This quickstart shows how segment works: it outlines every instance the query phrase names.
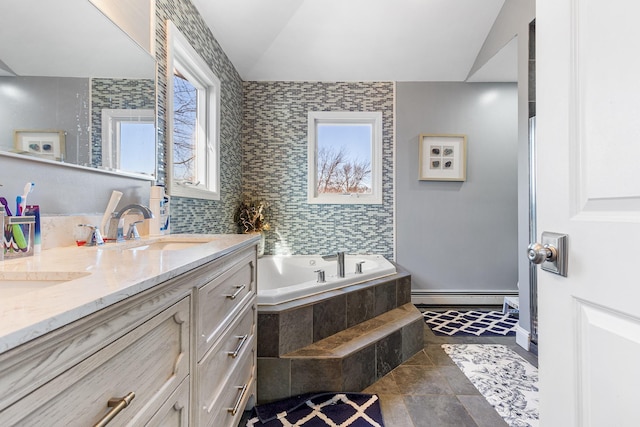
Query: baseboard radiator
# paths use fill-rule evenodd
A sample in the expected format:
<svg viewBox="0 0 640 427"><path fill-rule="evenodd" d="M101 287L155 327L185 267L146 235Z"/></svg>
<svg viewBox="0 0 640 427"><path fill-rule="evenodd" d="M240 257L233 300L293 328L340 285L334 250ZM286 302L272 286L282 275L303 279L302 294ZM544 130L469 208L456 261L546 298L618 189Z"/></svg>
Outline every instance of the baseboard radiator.
<svg viewBox="0 0 640 427"><path fill-rule="evenodd" d="M434 291L412 290L411 297L412 303L418 305L502 305L505 296L518 296L518 291L476 291L472 292L466 291Z"/></svg>

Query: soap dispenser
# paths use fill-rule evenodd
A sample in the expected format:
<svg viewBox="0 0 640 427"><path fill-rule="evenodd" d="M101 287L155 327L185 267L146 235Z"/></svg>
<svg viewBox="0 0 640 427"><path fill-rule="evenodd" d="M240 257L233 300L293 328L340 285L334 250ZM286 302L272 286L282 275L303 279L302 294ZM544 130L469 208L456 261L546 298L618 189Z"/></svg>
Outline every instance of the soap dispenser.
<svg viewBox="0 0 640 427"><path fill-rule="evenodd" d="M153 216L149 221L149 236L155 236L164 235L164 228L163 217L165 208L164 203L164 186L151 186L150 193L150 200L149 207L153 215Z"/></svg>

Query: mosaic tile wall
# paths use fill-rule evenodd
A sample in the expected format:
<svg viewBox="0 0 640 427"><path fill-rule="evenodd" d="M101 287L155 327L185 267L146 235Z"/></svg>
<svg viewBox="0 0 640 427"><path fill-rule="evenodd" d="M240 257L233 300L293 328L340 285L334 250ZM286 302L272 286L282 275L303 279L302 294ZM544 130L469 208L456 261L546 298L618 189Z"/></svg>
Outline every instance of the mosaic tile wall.
<svg viewBox="0 0 640 427"><path fill-rule="evenodd" d="M171 201L172 233L233 233L238 232L232 218L241 196L241 166L242 162L241 137L243 87L241 78L207 27L199 13L189 0L156 0L156 58L158 65L157 77L158 121L158 180L163 183L166 176L166 155L165 151L166 131L167 44L166 20L170 19L189 40L191 44L212 69L221 81L221 133L220 137L221 169L221 201L215 201L173 197Z"/></svg>
<svg viewBox="0 0 640 427"><path fill-rule="evenodd" d="M244 110L242 139L243 153L242 186L245 197L265 199L270 205L268 216L272 229L266 233L266 253L279 254L326 254L341 250L356 253L376 253L393 259L393 197L393 114L394 86L392 82L349 83L294 82L244 82ZM307 203L307 111L383 111L383 205L327 205Z"/></svg>
<svg viewBox="0 0 640 427"><path fill-rule="evenodd" d="M102 165L102 121L101 117L103 109L155 109L155 84L154 80L144 79L105 79L93 78L91 82L91 149L92 165Z"/></svg>

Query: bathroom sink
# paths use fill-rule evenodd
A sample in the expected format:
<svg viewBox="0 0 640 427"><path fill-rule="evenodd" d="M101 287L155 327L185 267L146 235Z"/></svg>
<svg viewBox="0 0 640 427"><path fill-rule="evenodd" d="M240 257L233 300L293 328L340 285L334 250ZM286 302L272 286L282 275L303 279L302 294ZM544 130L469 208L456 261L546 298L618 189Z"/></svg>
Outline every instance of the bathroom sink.
<svg viewBox="0 0 640 427"><path fill-rule="evenodd" d="M132 250L136 251L147 250L172 251L186 249L201 245L207 243L207 241L158 241L128 248L128 250Z"/></svg>
<svg viewBox="0 0 640 427"><path fill-rule="evenodd" d="M69 281L78 279L92 274L88 272L10 272L0 272L0 294L5 297L22 294L27 292L61 284Z"/></svg>
<svg viewBox="0 0 640 427"><path fill-rule="evenodd" d="M195 236L174 235L176 236L168 236L153 238L144 238L140 240L129 241L118 243L108 243L97 248L106 249L111 249L133 251L177 251L191 248L208 243L215 240L215 237L203 235L203 237Z"/></svg>

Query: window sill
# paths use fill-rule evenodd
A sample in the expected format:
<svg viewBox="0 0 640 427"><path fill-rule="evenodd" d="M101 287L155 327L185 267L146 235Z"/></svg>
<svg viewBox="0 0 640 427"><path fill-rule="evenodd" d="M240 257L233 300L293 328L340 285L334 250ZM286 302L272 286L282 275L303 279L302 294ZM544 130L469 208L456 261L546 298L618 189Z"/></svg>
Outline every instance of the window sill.
<svg viewBox="0 0 640 427"><path fill-rule="evenodd" d="M338 204L342 205L361 204L382 204L382 197L378 195L367 195L347 194L342 195L327 195L311 197L308 197L307 204Z"/></svg>
<svg viewBox="0 0 640 427"><path fill-rule="evenodd" d="M172 196L198 199L213 200L220 200L220 196L219 192L198 188L193 187L189 187L173 183L169 189L169 194Z"/></svg>

